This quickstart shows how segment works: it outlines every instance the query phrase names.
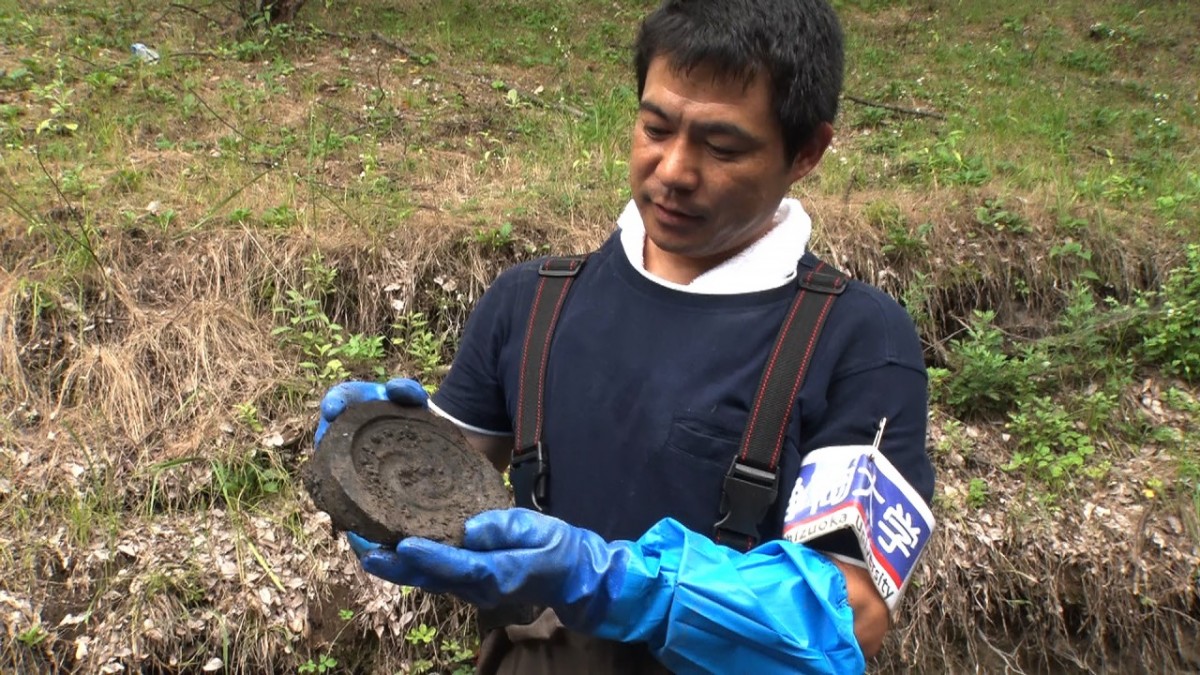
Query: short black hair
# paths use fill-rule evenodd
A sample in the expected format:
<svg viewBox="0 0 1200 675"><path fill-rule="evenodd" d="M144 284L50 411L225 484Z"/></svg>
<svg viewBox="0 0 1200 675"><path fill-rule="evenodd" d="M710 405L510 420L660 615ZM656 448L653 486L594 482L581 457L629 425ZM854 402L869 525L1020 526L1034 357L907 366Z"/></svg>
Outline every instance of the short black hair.
<svg viewBox="0 0 1200 675"><path fill-rule="evenodd" d="M663 4L643 21L634 47L639 99L643 92L651 60L665 55L674 71L686 73L699 66L714 69L715 76L740 79L747 84L762 71L769 76L774 111L782 127L785 155L790 162L823 121L832 123L836 115L843 81L844 57L843 34L836 13L825 0L664 0Z"/></svg>

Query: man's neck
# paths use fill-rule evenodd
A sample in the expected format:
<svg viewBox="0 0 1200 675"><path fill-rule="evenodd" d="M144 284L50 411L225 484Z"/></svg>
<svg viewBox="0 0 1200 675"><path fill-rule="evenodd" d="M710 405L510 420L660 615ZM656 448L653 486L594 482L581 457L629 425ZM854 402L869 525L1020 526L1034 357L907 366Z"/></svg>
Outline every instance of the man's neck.
<svg viewBox="0 0 1200 675"><path fill-rule="evenodd" d="M712 269L733 255L725 255L717 259L711 258L698 259L671 253L659 248L646 236L643 252L644 266L647 272L663 280L680 285L687 285L706 272Z"/></svg>
<svg viewBox="0 0 1200 675"><path fill-rule="evenodd" d="M644 237L643 254L644 269L651 274L665 281L681 285L691 284L697 278L739 254L775 228L773 224L750 240L734 248L707 257L691 257L666 251L655 245L648 235Z"/></svg>

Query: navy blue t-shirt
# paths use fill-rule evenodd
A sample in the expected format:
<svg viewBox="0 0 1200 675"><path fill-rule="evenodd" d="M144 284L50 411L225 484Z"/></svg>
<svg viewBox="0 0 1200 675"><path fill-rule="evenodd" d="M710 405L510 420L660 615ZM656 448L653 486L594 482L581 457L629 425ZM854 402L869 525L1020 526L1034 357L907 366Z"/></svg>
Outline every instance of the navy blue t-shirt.
<svg viewBox="0 0 1200 675"><path fill-rule="evenodd" d="M555 331L546 376L543 441L550 455L550 513L572 524L590 529L610 540L636 539L663 517L673 517L694 531L711 536L716 522L724 477L735 455L768 355L798 286L794 283L766 291L732 295L699 295L659 286L632 267L615 234L588 261L573 285ZM852 282L830 311L793 413L779 469L779 496L761 530L764 540L781 537L784 513L805 452L825 446L871 444L881 418L888 418L880 449L928 502L933 491L933 469L926 451L927 381L919 339L910 317L893 299L867 284ZM521 357L540 261L523 263L502 273L480 300L469 319L450 372L433 400L440 409L466 425L511 434L517 407ZM851 538L818 548L862 558ZM800 267L811 269L819 260L806 253Z"/></svg>

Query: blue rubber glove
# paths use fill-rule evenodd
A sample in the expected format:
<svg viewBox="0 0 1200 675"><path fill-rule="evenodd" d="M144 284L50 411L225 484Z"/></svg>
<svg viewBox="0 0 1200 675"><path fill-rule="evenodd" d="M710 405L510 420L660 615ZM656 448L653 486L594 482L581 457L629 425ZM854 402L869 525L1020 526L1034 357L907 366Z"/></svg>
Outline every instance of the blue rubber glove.
<svg viewBox="0 0 1200 675"><path fill-rule="evenodd" d="M314 436L314 445L318 446L329 425L350 405L372 401L380 401L389 400L402 406L417 407L426 407L428 403L428 394L422 386L414 380L406 378L393 378L385 384L359 381L351 381L343 382L332 387L325 393L320 404L320 416ZM380 548L379 544L371 542L352 532L345 532L346 537L356 556L361 558L366 552Z"/></svg>
<svg viewBox="0 0 1200 675"><path fill-rule="evenodd" d="M532 511L513 509L486 512L467 521L463 549L417 538L405 539L393 550L376 549L361 556L364 570L394 583L454 594L484 608L508 601L552 607L567 627L606 639L645 643L665 666L678 673L862 673L866 664L853 632L853 616L847 600L844 576L831 561L801 544L773 540L745 554L720 546L671 519L662 520L636 542L608 542L594 533Z"/></svg>
<svg viewBox="0 0 1200 675"><path fill-rule="evenodd" d="M424 388L414 380L406 378L393 378L385 384L357 381L343 382L332 387L325 393L320 404L320 416L313 441L318 445L329 425L350 405L372 401L382 401L389 400L402 406L415 407L426 407L428 403L428 395Z"/></svg>

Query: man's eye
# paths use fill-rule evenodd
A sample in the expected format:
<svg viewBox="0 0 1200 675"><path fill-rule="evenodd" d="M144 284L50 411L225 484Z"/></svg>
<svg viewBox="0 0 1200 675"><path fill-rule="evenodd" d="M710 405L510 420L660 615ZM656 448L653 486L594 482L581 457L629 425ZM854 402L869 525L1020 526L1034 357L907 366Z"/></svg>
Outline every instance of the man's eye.
<svg viewBox="0 0 1200 675"><path fill-rule="evenodd" d="M644 132L649 138L656 139L664 138L670 133L665 128L654 126L644 125Z"/></svg>
<svg viewBox="0 0 1200 675"><path fill-rule="evenodd" d="M738 154L738 149L730 148L724 146L716 145L709 143L708 147L711 154L719 159L734 159Z"/></svg>

